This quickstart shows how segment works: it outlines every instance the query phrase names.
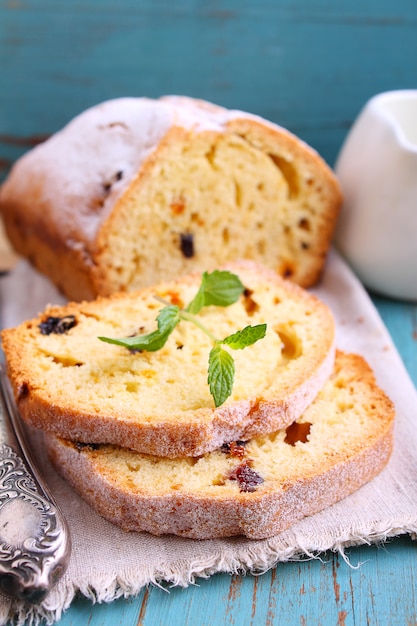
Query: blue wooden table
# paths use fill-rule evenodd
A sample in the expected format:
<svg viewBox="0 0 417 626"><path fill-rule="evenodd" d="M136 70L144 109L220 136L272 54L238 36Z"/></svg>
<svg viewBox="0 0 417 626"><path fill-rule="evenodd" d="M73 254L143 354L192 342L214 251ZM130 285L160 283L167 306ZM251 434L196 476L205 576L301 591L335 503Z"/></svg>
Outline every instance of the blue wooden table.
<svg viewBox="0 0 417 626"><path fill-rule="evenodd" d="M3 0L0 4L0 182L17 157L56 130L84 108L108 98L129 95L159 96L170 92L204 98L223 105L257 113L287 127L316 148L332 165L348 130L363 104L374 94L386 90L417 87L417 2L410 0L212 0ZM416 547L409 537L398 537L379 547L367 546L349 550L350 566L337 554L326 554L319 560L283 564L259 577L218 575L185 589L146 588L134 599L116 601L109 605L93 605L87 600L77 599L58 624L64 626L168 625L323 625L417 625ZM416 385L417 381L417 306L373 298Z"/></svg>

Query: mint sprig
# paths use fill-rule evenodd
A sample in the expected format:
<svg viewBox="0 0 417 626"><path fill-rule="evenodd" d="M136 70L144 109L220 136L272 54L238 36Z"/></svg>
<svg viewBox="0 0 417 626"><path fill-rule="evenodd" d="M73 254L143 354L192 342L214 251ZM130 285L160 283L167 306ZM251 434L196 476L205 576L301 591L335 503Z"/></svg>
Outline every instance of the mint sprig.
<svg viewBox="0 0 417 626"><path fill-rule="evenodd" d="M157 330L147 334L119 339L104 337L98 337L101 341L122 346L132 350L147 351L157 351L164 346L168 338L180 320L180 310L178 306L172 305L166 305L159 313L157 317Z"/></svg>
<svg viewBox="0 0 417 626"><path fill-rule="evenodd" d="M121 339L105 337L98 337L101 341L122 346L131 350L148 351L156 351L162 348L177 325L181 321L187 321L193 323L209 337L213 345L209 355L208 372L208 385L216 407L221 406L232 393L235 374L235 365L233 357L224 346L234 350L246 348L264 337L266 333L267 325L263 324L248 326L220 340L196 317L204 306L217 306L226 307L236 302L244 291L244 287L238 276L227 271L216 270L211 273L204 272L200 286L195 296L185 309L168 303L160 311L156 319L157 323L157 329L150 333Z"/></svg>
<svg viewBox="0 0 417 626"><path fill-rule="evenodd" d="M233 387L235 371L235 364L232 355L221 346L219 342L210 350L209 358L208 381L211 394L214 400L216 407L221 406L227 399L231 395Z"/></svg>
<svg viewBox="0 0 417 626"><path fill-rule="evenodd" d="M236 302L244 291L244 287L238 276L227 271L222 271L216 270L211 273L205 272L203 273L200 287L196 295L186 308L186 311L192 314L198 314L203 307L211 305L226 307Z"/></svg>

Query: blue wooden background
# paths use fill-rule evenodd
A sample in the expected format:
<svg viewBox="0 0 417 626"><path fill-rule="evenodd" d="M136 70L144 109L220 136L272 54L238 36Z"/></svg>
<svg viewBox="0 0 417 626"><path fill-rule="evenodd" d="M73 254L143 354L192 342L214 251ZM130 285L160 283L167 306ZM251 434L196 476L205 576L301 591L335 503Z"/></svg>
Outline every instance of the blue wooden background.
<svg viewBox="0 0 417 626"><path fill-rule="evenodd" d="M0 182L17 156L53 132L86 107L108 98L128 95L153 97L171 93L190 95L262 115L292 130L317 149L331 166L354 119L365 102L376 93L391 89L417 88L417 0L0 0ZM386 547L359 547L350 554L353 563L364 562L359 570L351 569L336 555L329 555L321 561L281 565L260 578L220 575L187 590L175 589L168 594L155 587L144 591L135 599L118 601L109 606L92 606L87 600L77 600L61 621L62 626L164 625L169 624L275 626L283 624L312 626L417 625L415 547L408 537L392 540ZM417 384L417 306L375 298L376 304L392 334L413 379Z"/></svg>
<svg viewBox="0 0 417 626"><path fill-rule="evenodd" d="M54 0L0 0L0 179L4 176L14 159L33 144L56 130L83 109L102 100L123 95L157 96L172 93L201 97L223 105L259 114L289 128L312 145L332 164L350 125L365 101L375 93L386 90L417 87L417 0Z"/></svg>

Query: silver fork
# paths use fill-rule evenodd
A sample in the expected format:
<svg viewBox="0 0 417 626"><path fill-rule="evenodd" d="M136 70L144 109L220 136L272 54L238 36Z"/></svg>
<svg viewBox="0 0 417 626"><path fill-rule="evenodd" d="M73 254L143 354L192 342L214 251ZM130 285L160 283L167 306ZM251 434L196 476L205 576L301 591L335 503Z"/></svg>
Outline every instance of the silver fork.
<svg viewBox="0 0 417 626"><path fill-rule="evenodd" d="M67 524L43 479L33 459L28 446L25 430L13 398L9 383L2 365L0 365L0 592L31 603L41 602L66 569L69 562L71 546L70 536Z"/></svg>

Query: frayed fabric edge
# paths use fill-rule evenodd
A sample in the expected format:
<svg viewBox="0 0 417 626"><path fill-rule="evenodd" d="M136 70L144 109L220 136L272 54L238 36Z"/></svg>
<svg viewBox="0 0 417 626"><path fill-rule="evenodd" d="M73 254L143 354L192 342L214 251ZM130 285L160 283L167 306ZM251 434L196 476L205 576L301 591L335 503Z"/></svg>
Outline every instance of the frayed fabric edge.
<svg viewBox="0 0 417 626"><path fill-rule="evenodd" d="M408 534L415 541L417 537L417 524L413 523L406 527L392 527L364 533L350 534L326 545L314 546L303 545L301 541L297 547L288 545L274 546L274 537L260 548L248 545L237 551L231 547L223 554L213 555L210 559L197 560L189 564L188 570L184 571L184 563L177 567L174 563L167 567L147 573L141 572L139 577L137 570L130 577L128 573L123 577L117 576L94 581L87 581L76 586L69 584L55 593L53 601L54 608L48 608L48 597L42 605L30 606L21 602L4 598L0 611L0 626L40 626L41 623L50 626L60 619L62 615L70 606L76 595L81 595L93 603L109 603L122 597L127 598L139 594L143 588L150 585L159 587L169 592L169 588L180 587L185 588L195 584L199 578L208 578L217 573L262 575L281 562L322 559L325 552L330 551L339 553L348 566L355 569L360 567L361 563L353 565L346 554L345 549L352 547L382 543L397 536Z"/></svg>

